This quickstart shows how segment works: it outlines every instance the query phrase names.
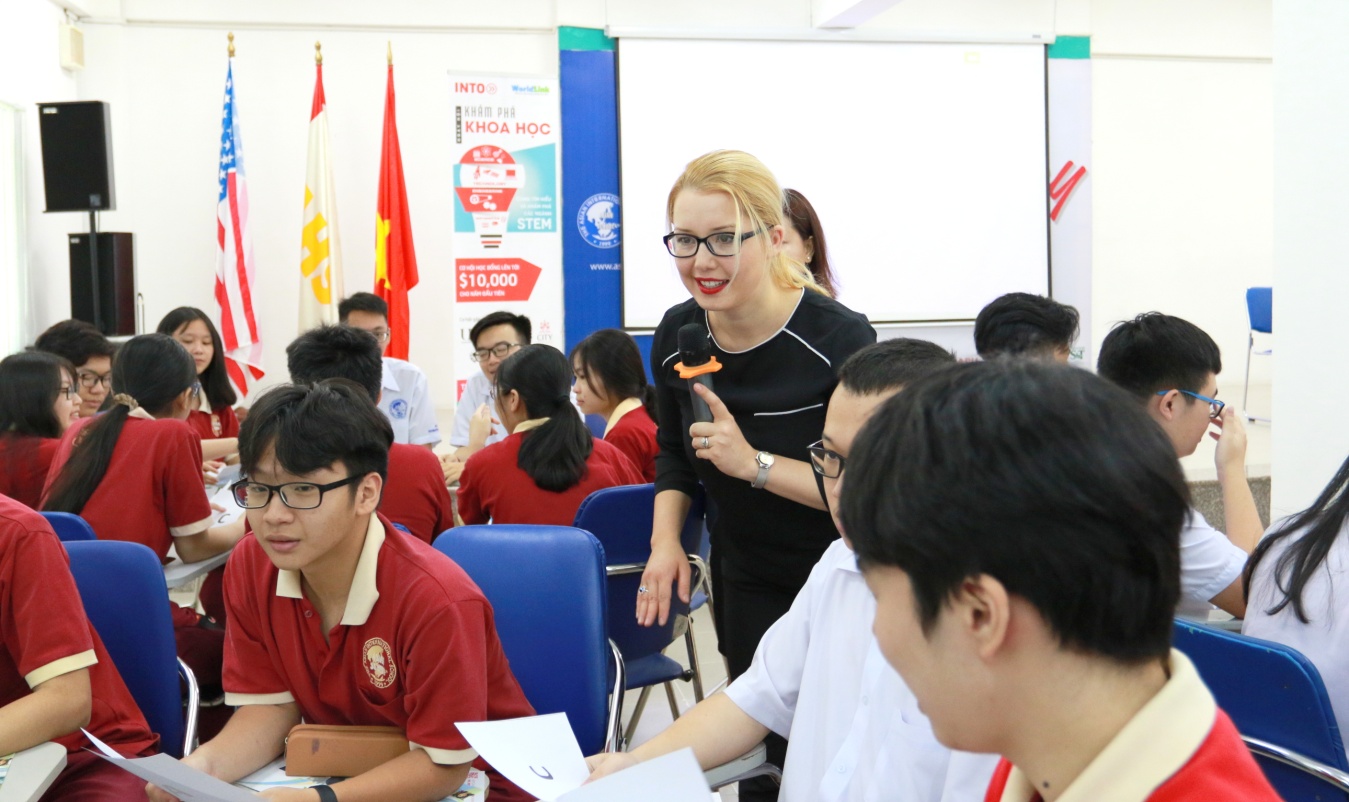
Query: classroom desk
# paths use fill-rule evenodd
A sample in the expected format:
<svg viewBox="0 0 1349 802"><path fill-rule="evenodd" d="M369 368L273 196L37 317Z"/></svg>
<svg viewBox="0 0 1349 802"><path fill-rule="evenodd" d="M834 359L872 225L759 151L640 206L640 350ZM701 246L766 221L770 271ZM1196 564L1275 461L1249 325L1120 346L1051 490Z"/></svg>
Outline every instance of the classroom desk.
<svg viewBox="0 0 1349 802"><path fill-rule="evenodd" d="M179 558L175 557L173 561L163 567L166 584L169 589L177 588L225 564L229 557L231 549L204 560L192 563L185 563Z"/></svg>
<svg viewBox="0 0 1349 802"><path fill-rule="evenodd" d="M239 781L236 785L255 791L278 787L297 788L307 788L323 781L319 778L309 778L287 777L284 770L284 757L279 757L268 765ZM455 802L476 797L486 798L490 778L476 769L470 769L468 778L458 791L444 798L441 802ZM0 802L6 802L1 797Z"/></svg>
<svg viewBox="0 0 1349 802"><path fill-rule="evenodd" d="M42 796L53 783L67 763L67 750L59 743L47 742L15 754L10 763L0 789L0 802L30 802Z"/></svg>

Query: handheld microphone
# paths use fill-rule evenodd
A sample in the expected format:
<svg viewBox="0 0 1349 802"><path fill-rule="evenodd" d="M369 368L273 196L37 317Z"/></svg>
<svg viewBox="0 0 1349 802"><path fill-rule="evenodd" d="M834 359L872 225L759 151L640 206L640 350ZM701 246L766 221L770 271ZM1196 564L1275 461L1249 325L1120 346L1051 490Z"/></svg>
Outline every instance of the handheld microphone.
<svg viewBox="0 0 1349 802"><path fill-rule="evenodd" d="M695 322L684 325L677 331L677 343L681 360L673 366L680 377L688 381L695 422L711 422L713 417L708 404L694 390L694 384L701 384L712 391L713 387L712 375L723 367L711 353L711 342L709 333L705 327Z"/></svg>

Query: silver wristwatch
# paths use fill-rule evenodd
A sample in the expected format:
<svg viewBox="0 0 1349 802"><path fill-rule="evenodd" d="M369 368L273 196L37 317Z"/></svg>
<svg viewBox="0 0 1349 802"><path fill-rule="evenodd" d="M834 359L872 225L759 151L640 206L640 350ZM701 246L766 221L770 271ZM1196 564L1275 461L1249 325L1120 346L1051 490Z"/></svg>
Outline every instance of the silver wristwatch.
<svg viewBox="0 0 1349 802"><path fill-rule="evenodd" d="M756 454L755 459L758 469L757 475L751 483L752 488L757 489L762 489L765 485L768 479L769 471L774 464L775 458L773 454L765 451L761 451Z"/></svg>

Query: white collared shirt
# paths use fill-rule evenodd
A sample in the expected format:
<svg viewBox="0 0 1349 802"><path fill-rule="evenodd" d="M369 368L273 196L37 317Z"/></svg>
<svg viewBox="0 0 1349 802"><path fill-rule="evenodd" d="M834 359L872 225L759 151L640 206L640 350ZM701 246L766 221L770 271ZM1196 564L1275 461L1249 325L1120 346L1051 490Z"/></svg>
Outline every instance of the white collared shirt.
<svg viewBox="0 0 1349 802"><path fill-rule="evenodd" d="M479 371L468 379L463 392L457 404L454 422L449 441L450 445L456 448L467 446L469 442L470 422L473 415L481 405L487 404L490 410L493 403L491 396L493 383L487 376ZM485 444L490 445L504 439L508 434L502 426L494 425Z"/></svg>
<svg viewBox="0 0 1349 802"><path fill-rule="evenodd" d="M417 367L404 360L384 356L379 408L391 422L394 432L394 443L436 446L440 441L439 429L425 374Z"/></svg>
<svg viewBox="0 0 1349 802"><path fill-rule="evenodd" d="M1209 611L1214 609L1210 600L1239 578L1248 558L1247 553L1235 544L1223 533L1212 527L1201 513L1192 507L1180 534L1181 600L1177 609L1177 615L1202 621L1207 621Z"/></svg>
<svg viewBox="0 0 1349 802"><path fill-rule="evenodd" d="M779 800L786 802L901 800L908 802L981 802L998 757L954 752L939 744L911 691L883 658L871 632L876 603L857 568L854 554L841 540L834 542L820 559L789 611L764 634L749 670L728 687L727 696L753 719L790 739Z"/></svg>

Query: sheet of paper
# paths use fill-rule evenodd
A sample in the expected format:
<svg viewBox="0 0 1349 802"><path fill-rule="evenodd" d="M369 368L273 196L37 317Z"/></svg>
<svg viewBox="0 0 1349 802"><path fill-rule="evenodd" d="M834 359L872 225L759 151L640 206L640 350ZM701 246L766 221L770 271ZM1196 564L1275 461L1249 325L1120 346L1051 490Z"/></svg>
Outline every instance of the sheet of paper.
<svg viewBox="0 0 1349 802"><path fill-rule="evenodd" d="M237 481L241 476L241 467L238 463L226 466L217 472L217 478L216 485L222 487L227 487Z"/></svg>
<svg viewBox="0 0 1349 802"><path fill-rule="evenodd" d="M562 795L556 802L626 802L637 799L647 802L708 802L709 788L692 750L687 748L642 763Z"/></svg>
<svg viewBox="0 0 1349 802"><path fill-rule="evenodd" d="M184 802L257 802L256 795L198 771L165 754L139 758L125 758L86 730L82 730L98 751L90 750L138 777L154 784L177 797Z"/></svg>
<svg viewBox="0 0 1349 802"><path fill-rule="evenodd" d="M216 517L211 526L222 525L232 523L244 515L245 510L238 506L229 486L225 484L210 499L213 513ZM223 508L223 512L216 511L215 506Z"/></svg>
<svg viewBox="0 0 1349 802"><path fill-rule="evenodd" d="M456 723L458 729L479 754L499 772L526 792L542 800L554 800L580 786L589 776L585 760L564 712L547 715L485 722L470 722Z"/></svg>

